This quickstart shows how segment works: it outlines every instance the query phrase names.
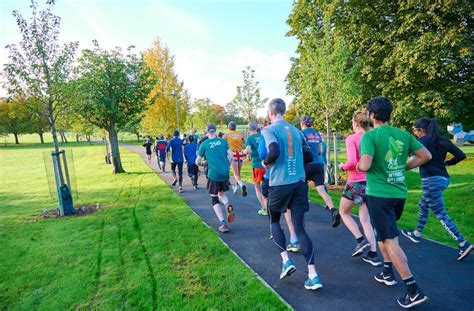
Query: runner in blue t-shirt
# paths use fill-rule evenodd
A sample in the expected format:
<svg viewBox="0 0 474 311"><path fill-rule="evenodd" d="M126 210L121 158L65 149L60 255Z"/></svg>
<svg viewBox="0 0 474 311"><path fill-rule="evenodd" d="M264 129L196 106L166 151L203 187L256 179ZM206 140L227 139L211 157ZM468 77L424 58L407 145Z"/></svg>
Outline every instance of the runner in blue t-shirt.
<svg viewBox="0 0 474 311"><path fill-rule="evenodd" d="M183 141L179 137L180 134L178 130L175 130L173 134L174 138L168 142L166 150L168 155L168 159L170 160L171 164L171 168L174 179L172 186L175 186L179 180L179 192L181 193L183 190L182 186L183 174L183 161L184 163L183 154ZM178 169L178 177L177 179L176 172L176 166ZM170 155L171 152L171 157Z"/></svg>
<svg viewBox="0 0 474 311"><path fill-rule="evenodd" d="M301 132L284 120L283 116L286 110L286 103L281 99L277 98L270 101L268 108L268 115L272 124L262 130L268 154L263 161L264 166L270 170L268 210L270 215L271 231L275 242L279 249L283 264L280 276L281 279L291 275L296 269L288 255L286 248L286 240L285 235L279 223L281 214L290 209L296 234L301 246L301 250L306 260L308 271L308 279L303 283L306 289L316 290L322 286L314 265L313 244L304 227L304 216L309 207L307 195L307 185L305 181L303 148L304 138Z"/></svg>
<svg viewBox="0 0 474 311"><path fill-rule="evenodd" d="M194 135L189 135L188 140L189 140L188 144L184 147L184 155L186 159L187 163L187 167L188 175L190 178L194 189L197 189L198 183L198 167L195 162L196 162L198 146L194 141Z"/></svg>
<svg viewBox="0 0 474 311"><path fill-rule="evenodd" d="M314 184L319 195L324 201L326 205L326 209L330 211L332 219L332 227L337 227L340 223L341 218L337 209L334 208L334 204L326 189L324 182L324 163L325 163L323 155L323 141L320 134L313 127L314 119L306 115L301 118L300 125L305 138L311 148L311 150L313 157L313 161L305 165L306 182L313 181Z"/></svg>

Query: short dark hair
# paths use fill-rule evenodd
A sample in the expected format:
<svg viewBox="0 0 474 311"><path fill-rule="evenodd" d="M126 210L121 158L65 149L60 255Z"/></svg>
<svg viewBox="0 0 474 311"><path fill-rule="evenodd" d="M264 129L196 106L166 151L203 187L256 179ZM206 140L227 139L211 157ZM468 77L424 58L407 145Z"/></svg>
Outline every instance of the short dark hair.
<svg viewBox="0 0 474 311"><path fill-rule="evenodd" d="M286 103L280 98L274 98L276 99L272 99L269 104L269 110L274 114L279 114L284 115L286 111Z"/></svg>
<svg viewBox="0 0 474 311"><path fill-rule="evenodd" d="M375 120L383 122L388 122L390 118L393 109L393 105L391 101L385 97L381 96L373 98L367 103L366 108L369 113L374 113L374 116Z"/></svg>
<svg viewBox="0 0 474 311"><path fill-rule="evenodd" d="M188 142L193 142L194 140L194 136L193 135L189 135L188 140L190 141Z"/></svg>
<svg viewBox="0 0 474 311"><path fill-rule="evenodd" d="M230 121L228 125L229 130L236 130L237 125L236 124L234 121Z"/></svg>

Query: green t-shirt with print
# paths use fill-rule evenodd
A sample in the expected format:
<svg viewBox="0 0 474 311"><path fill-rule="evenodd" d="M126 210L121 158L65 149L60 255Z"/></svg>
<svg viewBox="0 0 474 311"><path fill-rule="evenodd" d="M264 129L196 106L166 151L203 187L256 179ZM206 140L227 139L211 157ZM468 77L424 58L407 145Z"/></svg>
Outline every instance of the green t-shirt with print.
<svg viewBox="0 0 474 311"><path fill-rule="evenodd" d="M252 164L252 168L263 168L262 161L261 157L259 156L258 149L259 142L261 138L261 134L257 133L253 134L247 138L246 143L246 145L251 147L251 153Z"/></svg>
<svg viewBox="0 0 474 311"><path fill-rule="evenodd" d="M208 179L218 182L223 182L229 180L229 174L230 164L228 158L228 154L229 146L226 140L217 137L208 139L201 143L198 152L198 156L205 157L208 164Z"/></svg>
<svg viewBox="0 0 474 311"><path fill-rule="evenodd" d="M398 198L402 199L407 197L407 189L405 181L405 167L408 155L424 146L419 142L409 133L398 128L387 125L383 125L367 132L363 136L360 142L360 155L364 154L372 156L372 165L366 174L367 182L366 194L372 196L386 198Z"/></svg>

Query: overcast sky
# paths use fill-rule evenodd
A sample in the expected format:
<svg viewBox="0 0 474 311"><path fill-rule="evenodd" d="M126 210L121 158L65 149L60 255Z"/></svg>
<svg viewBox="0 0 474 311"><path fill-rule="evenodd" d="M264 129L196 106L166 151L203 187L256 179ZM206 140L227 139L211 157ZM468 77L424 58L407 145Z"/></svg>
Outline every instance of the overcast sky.
<svg viewBox="0 0 474 311"><path fill-rule="evenodd" d="M290 67L290 59L296 48L296 39L284 36L288 30L286 20L292 9L292 0L182 0L168 1L134 0L57 0L54 13L62 18L60 41L79 41L80 49L91 47L92 39L97 39L102 47L111 48L118 46L125 47L135 44L137 53L151 47L154 39L159 36L168 46L175 56L177 73L194 98L208 97L216 103L224 105L235 96L236 86L242 83L242 70L248 65L255 69L256 78L261 84L263 97L281 97L289 101L284 80ZM29 0L0 0L0 27L0 62L3 66L8 60L8 53L4 46L10 43L16 43L20 40L19 30L12 15L13 10L17 9L25 16L30 16ZM40 7L44 5L45 0L39 0Z"/></svg>

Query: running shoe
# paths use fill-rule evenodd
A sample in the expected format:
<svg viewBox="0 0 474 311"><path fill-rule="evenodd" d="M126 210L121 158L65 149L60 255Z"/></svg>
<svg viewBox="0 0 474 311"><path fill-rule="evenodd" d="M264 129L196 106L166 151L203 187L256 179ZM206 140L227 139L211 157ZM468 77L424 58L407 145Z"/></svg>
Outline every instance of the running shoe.
<svg viewBox="0 0 474 311"><path fill-rule="evenodd" d="M246 185L242 185L241 188L243 198L244 197L248 196L247 195L247 190Z"/></svg>
<svg viewBox="0 0 474 311"><path fill-rule="evenodd" d="M470 252L472 251L473 247L470 243L466 241L463 247L459 246L458 248L459 252L458 254L459 254L457 258L458 261L462 260L469 255Z"/></svg>
<svg viewBox="0 0 474 311"><path fill-rule="evenodd" d="M280 275L280 279L290 276L296 271L296 267L293 264L290 258L282 265L282 270Z"/></svg>
<svg viewBox="0 0 474 311"><path fill-rule="evenodd" d="M227 220L230 224L231 223L234 221L235 217L235 215L233 207L231 204L228 204L227 207Z"/></svg>
<svg viewBox="0 0 474 311"><path fill-rule="evenodd" d="M237 184L232 186L233 188L233 193L234 195L237 194L237 193L239 189L239 185Z"/></svg>
<svg viewBox="0 0 474 311"><path fill-rule="evenodd" d="M228 233L229 231L229 226L228 228L227 224L222 224L224 225L219 226L218 230L222 233Z"/></svg>
<svg viewBox="0 0 474 311"><path fill-rule="evenodd" d="M374 275L375 280L380 283L383 283L388 286L392 286L397 284L397 280L396 282L394 275L392 273L388 274L383 274L385 273L381 272L378 274Z"/></svg>
<svg viewBox="0 0 474 311"><path fill-rule="evenodd" d="M362 255L362 260L372 265L373 266L377 267L378 266L382 266L383 264L382 260L378 256L372 257L368 255L364 255L363 257Z"/></svg>
<svg viewBox="0 0 474 311"><path fill-rule="evenodd" d="M332 222L332 226L333 228L337 227L340 223L341 217L337 209L334 208L331 212Z"/></svg>
<svg viewBox="0 0 474 311"><path fill-rule="evenodd" d="M172 182L172 186L175 186L177 184L178 180L176 179Z"/></svg>
<svg viewBox="0 0 474 311"><path fill-rule="evenodd" d="M290 252L297 252L301 250L301 246L299 242L297 241L293 242L290 242L287 246L287 251Z"/></svg>
<svg viewBox="0 0 474 311"><path fill-rule="evenodd" d="M180 185L178 192L179 190L179 193L182 193L183 191L183 189Z"/></svg>
<svg viewBox="0 0 474 311"><path fill-rule="evenodd" d="M194 189L197 190L198 188L198 186L196 185L194 185Z"/></svg>
<svg viewBox="0 0 474 311"><path fill-rule="evenodd" d="M266 209L259 209L258 212L258 214L264 216L268 216L268 213Z"/></svg>
<svg viewBox="0 0 474 311"><path fill-rule="evenodd" d="M311 279L309 277L304 283L304 287L309 290L316 290L323 287L323 286L320 281L319 276L317 276Z"/></svg>
<svg viewBox="0 0 474 311"><path fill-rule="evenodd" d="M370 243L364 238L360 243L357 243L352 254L352 257L355 257L361 255L364 251L365 250L370 247Z"/></svg>
<svg viewBox="0 0 474 311"><path fill-rule="evenodd" d="M419 243L421 241L421 237L416 236L414 232L415 231L410 231L402 229L403 230L400 230L403 235L409 239L414 243Z"/></svg>
<svg viewBox="0 0 474 311"><path fill-rule="evenodd" d="M427 301L428 297L419 289L412 295L407 292L404 297L401 297L397 299L398 304L402 307L406 309L410 308L423 303Z"/></svg>

